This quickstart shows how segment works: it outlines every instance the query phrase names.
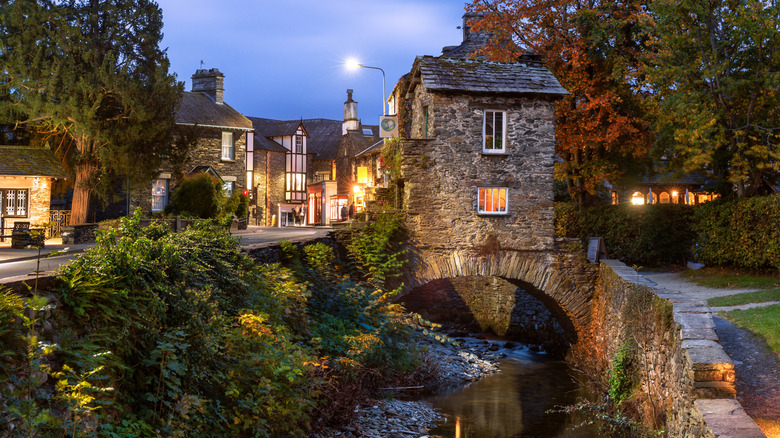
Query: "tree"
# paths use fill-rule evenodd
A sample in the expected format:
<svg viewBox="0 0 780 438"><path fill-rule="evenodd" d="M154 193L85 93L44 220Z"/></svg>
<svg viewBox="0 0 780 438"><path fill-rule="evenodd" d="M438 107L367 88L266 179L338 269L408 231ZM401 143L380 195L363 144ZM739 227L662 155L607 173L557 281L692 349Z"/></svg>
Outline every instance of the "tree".
<svg viewBox="0 0 780 438"><path fill-rule="evenodd" d="M654 37L651 41L652 50L645 59L648 86L652 89L658 110L657 126L666 154L687 171L704 170L719 182L722 194L735 194L739 197L747 196L764 182L777 182L780 159L780 10L775 1L747 0L712 1L685 0L655 0L649 7L655 23Z"/></svg>
<svg viewBox="0 0 780 438"><path fill-rule="evenodd" d="M473 25L474 30L488 31L494 36L484 52L490 60L511 61L527 51L539 55L570 94L559 101L556 107L556 152L563 160L556 168L556 178L565 181L572 197L581 207L592 202L600 186L606 181L618 182L621 178L637 174L652 142L652 134L646 119L644 97L637 88L638 57L642 50L642 40L644 33L644 3L639 0L572 1L562 0L473 0L468 7L471 11L484 13L485 17Z"/></svg>
<svg viewBox="0 0 780 438"><path fill-rule="evenodd" d="M0 117L57 140L54 148L60 157L74 164L75 179L71 224L85 223L90 195L106 195L116 175L128 178L134 182L149 181L170 144L175 112L183 86L168 72L169 64L165 51L160 49L162 12L152 0L6 0L0 7Z"/></svg>

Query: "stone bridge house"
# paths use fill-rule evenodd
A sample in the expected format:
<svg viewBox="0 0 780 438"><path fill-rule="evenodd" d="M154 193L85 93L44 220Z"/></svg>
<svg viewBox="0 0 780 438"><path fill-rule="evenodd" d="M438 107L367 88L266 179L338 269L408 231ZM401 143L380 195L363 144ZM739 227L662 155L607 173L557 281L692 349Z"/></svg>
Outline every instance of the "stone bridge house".
<svg viewBox="0 0 780 438"><path fill-rule="evenodd" d="M404 199L413 260L403 277L406 305L432 318L437 310L449 315L439 316L449 320L468 313L484 330L526 338L534 333L559 333L562 338L553 343L571 343L580 327L587 325L592 287L582 278L591 276L593 268L581 263L575 251L568 251L554 238L553 174L555 141L554 106L557 100L568 93L539 59L530 54L508 63L489 62L467 56L485 39L483 34L470 34L466 25L462 46L444 48L444 55L417 57L411 70L395 87L389 104L401 118L406 137L401 140ZM544 324L555 326L545 330Z"/></svg>

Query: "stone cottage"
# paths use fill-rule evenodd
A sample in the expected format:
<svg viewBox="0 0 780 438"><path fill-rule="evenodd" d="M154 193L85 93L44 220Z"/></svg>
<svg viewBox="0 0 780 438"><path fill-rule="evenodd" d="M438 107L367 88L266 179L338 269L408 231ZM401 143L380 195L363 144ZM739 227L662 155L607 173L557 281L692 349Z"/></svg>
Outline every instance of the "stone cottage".
<svg viewBox="0 0 780 438"><path fill-rule="evenodd" d="M464 43L460 46L445 48L442 57L423 56L416 59L410 72L397 85L390 100L404 122L402 127L409 139L402 141L404 190L404 203L410 215L409 223L415 239L439 248L471 248L479 252L495 247L522 250L547 250L552 248L554 232L554 213L552 193L555 138L554 107L556 100L568 93L540 60L533 56L523 56L515 62L501 63L472 59L460 47L477 47L473 40L481 35L472 35L464 25Z"/></svg>
<svg viewBox="0 0 780 438"><path fill-rule="evenodd" d="M175 117L176 129L174 142L169 157L150 187L135 192L131 199L131 209L140 206L145 213L163 212L176 183L182 176L205 169L219 177L223 184L223 193L230 195L235 191L247 189L247 175L251 175L253 169L247 161L247 145L253 143L253 127L251 121L224 102L224 76L217 68L211 69L199 69L192 77L192 91L183 93L182 100ZM174 156L177 149L181 155Z"/></svg>
<svg viewBox="0 0 780 438"><path fill-rule="evenodd" d="M52 189L52 183L56 180L65 178L67 174L59 161L48 148L31 146L16 146L0 145L0 234L8 235L16 222L27 222L32 226L41 225L50 221L50 209Z"/></svg>

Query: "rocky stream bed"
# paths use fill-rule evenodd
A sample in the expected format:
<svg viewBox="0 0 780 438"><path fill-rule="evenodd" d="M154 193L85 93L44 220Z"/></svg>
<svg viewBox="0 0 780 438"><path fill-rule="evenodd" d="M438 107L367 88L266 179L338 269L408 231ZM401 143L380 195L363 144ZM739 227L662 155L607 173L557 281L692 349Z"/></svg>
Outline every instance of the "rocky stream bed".
<svg viewBox="0 0 780 438"><path fill-rule="evenodd" d="M439 413L427 401L406 400L413 397L406 389L387 389L387 398L356 407L359 412L358 420L354 424L333 430L313 435L309 438L339 437L346 438L418 438L429 437L428 430L447 419ZM428 340L419 340L429 357L428 363L435 364L435 377L419 390L431 391L463 385L499 371L498 363L504 355L497 352L499 345L471 337L458 337L459 346ZM513 347L508 341L503 347Z"/></svg>

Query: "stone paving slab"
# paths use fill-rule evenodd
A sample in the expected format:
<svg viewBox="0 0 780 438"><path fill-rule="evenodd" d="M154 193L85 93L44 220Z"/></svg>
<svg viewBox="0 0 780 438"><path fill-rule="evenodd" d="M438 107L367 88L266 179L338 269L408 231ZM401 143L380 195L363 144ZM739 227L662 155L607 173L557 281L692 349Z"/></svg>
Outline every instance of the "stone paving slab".
<svg viewBox="0 0 780 438"><path fill-rule="evenodd" d="M689 340L683 340L682 345L684 349L696 347L721 348L721 346L716 340L704 339L691 339Z"/></svg>
<svg viewBox="0 0 780 438"><path fill-rule="evenodd" d="M714 329L715 327L711 313L694 313L674 312L674 320L681 325L683 329Z"/></svg>
<svg viewBox="0 0 780 438"><path fill-rule="evenodd" d="M704 400L700 399L695 401L696 408L698 409L705 421L712 430L717 432L715 436L718 438L765 438L766 436L751 418L747 415L742 407L737 400L731 399L716 399Z"/></svg>
<svg viewBox="0 0 780 438"><path fill-rule="evenodd" d="M718 341L718 336L714 329L699 328L695 329L687 329L683 328L681 335L683 340L709 340Z"/></svg>

